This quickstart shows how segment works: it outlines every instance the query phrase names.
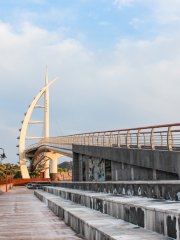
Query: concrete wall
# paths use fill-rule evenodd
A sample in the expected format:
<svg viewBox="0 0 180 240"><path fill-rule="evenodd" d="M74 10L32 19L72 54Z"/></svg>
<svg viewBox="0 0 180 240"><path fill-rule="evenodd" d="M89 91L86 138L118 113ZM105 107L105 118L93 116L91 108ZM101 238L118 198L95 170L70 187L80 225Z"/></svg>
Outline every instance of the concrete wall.
<svg viewBox="0 0 180 240"><path fill-rule="evenodd" d="M0 194L4 193L5 191L6 193L6 184L4 185L0 185ZM8 184L8 189L10 189L10 184Z"/></svg>
<svg viewBox="0 0 180 240"><path fill-rule="evenodd" d="M171 200L176 201L180 201L180 182L178 181L174 181L170 180L172 181L138 181L134 182L130 181L116 182L51 182L51 186L78 189L86 190L95 192L106 193L123 195L132 196L137 196L150 198Z"/></svg>
<svg viewBox="0 0 180 240"><path fill-rule="evenodd" d="M82 164L82 159L85 158L86 160L86 166L88 166L87 162L89 157L99 158L106 159L111 161L111 168L112 174L111 181L130 180L178 180L180 175L180 152L168 151L137 149L118 148L106 147L91 146L77 145L73 145L73 172L74 176L73 181L83 181ZM86 170L87 176L89 170ZM98 181L97 180L96 176L94 180ZM97 170L95 167L95 173Z"/></svg>
<svg viewBox="0 0 180 240"><path fill-rule="evenodd" d="M90 191L88 192L80 190L69 189L52 187L43 187L43 190L47 192L61 197L89 208L96 210L108 215L131 223L147 229L173 238L177 238L177 234L179 230L180 219L177 215L177 210L180 208L177 206L177 202L157 201L151 199L145 198L133 197L135 198L126 197L122 195L114 195L95 193ZM169 203L171 203L171 210L169 207Z"/></svg>

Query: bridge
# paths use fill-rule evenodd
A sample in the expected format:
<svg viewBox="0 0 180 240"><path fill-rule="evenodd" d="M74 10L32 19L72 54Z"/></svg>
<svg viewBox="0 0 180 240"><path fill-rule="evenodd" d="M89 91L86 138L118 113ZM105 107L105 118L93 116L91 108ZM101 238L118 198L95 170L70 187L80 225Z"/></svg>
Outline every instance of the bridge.
<svg viewBox="0 0 180 240"><path fill-rule="evenodd" d="M24 179L29 178L29 174L26 163L26 159L30 160L29 172L34 171L40 163L43 168L45 178L51 177L52 180L56 180L57 170L57 158L64 155L73 158L73 181L92 180L96 181L105 180L141 180L172 179L176 180L180 178L180 123L134 128L95 132L77 134L65 136L49 137L49 88L51 84L55 82L58 78L48 83L48 75L46 70L45 87L40 91L34 99L29 108L22 123L21 133L19 138L19 156L21 172ZM25 135L29 124L44 124L44 137L29 137ZM30 121L32 113L35 108L44 108L44 121ZM25 148L25 140L40 139L40 141ZM44 93L44 106L36 104Z"/></svg>

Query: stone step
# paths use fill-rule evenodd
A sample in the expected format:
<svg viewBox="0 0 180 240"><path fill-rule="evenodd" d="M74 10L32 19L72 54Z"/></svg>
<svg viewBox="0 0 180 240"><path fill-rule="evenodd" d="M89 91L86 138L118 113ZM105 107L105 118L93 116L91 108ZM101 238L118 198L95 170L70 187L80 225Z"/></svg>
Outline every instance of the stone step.
<svg viewBox="0 0 180 240"><path fill-rule="evenodd" d="M79 204L86 207L96 210L113 217L119 219L126 221L141 227L164 235L175 239L179 239L180 211L180 203L173 201L157 200L149 198L127 196L110 194L100 193L89 191L78 190L59 187L49 187L44 186L43 190L47 192Z"/></svg>
<svg viewBox="0 0 180 240"><path fill-rule="evenodd" d="M142 181L115 181L117 182L109 181L93 181L89 182L85 181L81 182L73 182L67 181L55 182L51 182L51 186L60 187L64 187L69 188L86 190L98 192L110 193L112 194L116 192L117 194L121 194L131 196L138 196L150 198L159 199L171 200L180 201L180 180L162 180L146 181L140 180Z"/></svg>
<svg viewBox="0 0 180 240"><path fill-rule="evenodd" d="M89 208L83 206L73 202L54 195L41 190L37 190L33 193L43 202L46 203L51 210L60 217L64 219L70 226L80 234L81 234L88 240L132 240L151 240L172 239L151 231L145 229L124 221L110 216Z"/></svg>

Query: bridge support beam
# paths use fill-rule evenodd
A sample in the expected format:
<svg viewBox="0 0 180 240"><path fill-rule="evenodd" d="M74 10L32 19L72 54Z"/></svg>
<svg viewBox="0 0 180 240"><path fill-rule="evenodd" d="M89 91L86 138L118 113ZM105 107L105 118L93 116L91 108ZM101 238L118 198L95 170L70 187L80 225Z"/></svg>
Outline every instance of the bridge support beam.
<svg viewBox="0 0 180 240"><path fill-rule="evenodd" d="M57 164L57 160L58 158L64 156L58 153L51 152L47 152L46 155L46 156L50 158L50 175L51 181L58 181L59 177L58 179Z"/></svg>
<svg viewBox="0 0 180 240"><path fill-rule="evenodd" d="M50 178L49 169L49 161L50 160L46 161L44 167L45 169L44 174L44 178ZM46 153L45 154L47 157Z"/></svg>

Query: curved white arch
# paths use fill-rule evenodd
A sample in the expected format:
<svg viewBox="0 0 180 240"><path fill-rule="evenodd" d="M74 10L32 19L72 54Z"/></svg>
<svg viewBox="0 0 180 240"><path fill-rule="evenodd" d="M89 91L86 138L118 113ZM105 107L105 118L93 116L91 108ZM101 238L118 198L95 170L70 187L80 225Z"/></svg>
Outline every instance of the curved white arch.
<svg viewBox="0 0 180 240"><path fill-rule="evenodd" d="M22 178L30 178L29 175L26 162L25 153L24 154L25 146L25 142L27 127L31 116L36 104L44 92L48 89L51 84L55 82L58 78L56 78L43 88L39 93L34 99L28 110L26 114L22 125L21 132L19 139L19 157L20 167Z"/></svg>

